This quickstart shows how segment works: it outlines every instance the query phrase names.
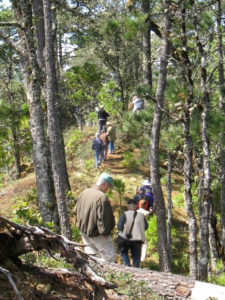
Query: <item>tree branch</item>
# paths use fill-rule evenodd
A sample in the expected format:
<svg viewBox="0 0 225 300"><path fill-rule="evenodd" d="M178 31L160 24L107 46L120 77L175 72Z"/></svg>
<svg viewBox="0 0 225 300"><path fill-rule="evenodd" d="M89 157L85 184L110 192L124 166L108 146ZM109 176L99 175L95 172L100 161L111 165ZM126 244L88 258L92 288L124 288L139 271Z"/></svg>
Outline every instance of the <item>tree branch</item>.
<svg viewBox="0 0 225 300"><path fill-rule="evenodd" d="M14 22L0 22L0 27L9 26L19 27L19 28L23 29L22 25L20 23Z"/></svg>
<svg viewBox="0 0 225 300"><path fill-rule="evenodd" d="M0 272L4 274L8 279L14 290L16 295L18 296L16 297L20 300L24 300L17 288L15 282L13 280L11 275L9 271L5 269L0 266Z"/></svg>
<svg viewBox="0 0 225 300"><path fill-rule="evenodd" d="M14 49L17 53L22 54L22 51L18 43L16 43L8 36L1 30L0 31L0 37L10 46Z"/></svg>

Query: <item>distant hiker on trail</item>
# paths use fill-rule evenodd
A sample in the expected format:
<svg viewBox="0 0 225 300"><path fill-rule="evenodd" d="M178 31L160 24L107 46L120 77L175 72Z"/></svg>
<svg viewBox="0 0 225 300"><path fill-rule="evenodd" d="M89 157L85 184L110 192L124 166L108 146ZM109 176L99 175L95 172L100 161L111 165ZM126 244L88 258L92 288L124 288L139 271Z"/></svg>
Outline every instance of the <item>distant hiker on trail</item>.
<svg viewBox="0 0 225 300"><path fill-rule="evenodd" d="M107 122L106 125L107 129L107 133L109 141L109 152L110 154L116 151L115 150L114 142L116 139L116 129L114 125L113 125L109 122Z"/></svg>
<svg viewBox="0 0 225 300"><path fill-rule="evenodd" d="M106 129L106 128L104 125L100 135L100 139L102 140L103 144L103 150L104 156L104 160L106 160L108 150L108 146L109 142L108 135Z"/></svg>
<svg viewBox="0 0 225 300"><path fill-rule="evenodd" d="M152 191L150 186L151 184L149 179L145 179L142 184L142 185L138 190L136 194L133 199L136 201L137 207L138 209L139 207L139 202L141 199L145 199L145 205L144 209L148 211L151 213L153 212L154 198Z"/></svg>
<svg viewBox="0 0 225 300"><path fill-rule="evenodd" d="M116 241L121 254L124 265L131 266L128 254L129 250L131 251L131 255L133 263L132 266L135 267L140 267L141 251L142 245L145 241L145 231L148 227L148 224L145 218L144 214L140 213L136 211L136 202L132 199L128 201L128 211L124 212L121 216L117 225L118 231L119 229L118 237Z"/></svg>
<svg viewBox="0 0 225 300"><path fill-rule="evenodd" d="M96 166L98 169L99 167L99 166L104 158L103 147L103 143L101 139L100 140L100 136L99 133L96 133L96 137L95 138L92 142L92 150L96 151L95 152Z"/></svg>
<svg viewBox="0 0 225 300"><path fill-rule="evenodd" d="M83 243L88 246L85 247L84 250L87 254L97 255L96 257L102 261L115 262L115 251L113 241L110 235L115 225L115 220L113 214L112 208L109 200L106 195L107 190L112 187L113 183L113 179L110 175L106 173L102 173L97 181L96 185L86 189L82 192L77 202L75 211L77 220L77 224L82 236Z"/></svg>
<svg viewBox="0 0 225 300"><path fill-rule="evenodd" d="M132 109L133 113L137 112L142 109L144 108L143 105L143 103L141 99L136 96L135 96L132 98L133 110Z"/></svg>
<svg viewBox="0 0 225 300"><path fill-rule="evenodd" d="M101 131L104 125L105 127L107 120L107 119L110 115L104 110L104 105L101 105L99 110L98 107L96 110L98 115L99 129L99 133L101 133Z"/></svg>

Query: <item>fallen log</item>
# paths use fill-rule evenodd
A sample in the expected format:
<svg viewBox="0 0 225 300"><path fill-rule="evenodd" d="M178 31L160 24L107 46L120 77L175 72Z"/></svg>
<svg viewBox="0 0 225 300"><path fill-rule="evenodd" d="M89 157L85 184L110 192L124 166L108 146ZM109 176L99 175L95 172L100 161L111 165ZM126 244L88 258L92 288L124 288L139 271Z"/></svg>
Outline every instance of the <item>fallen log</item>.
<svg viewBox="0 0 225 300"><path fill-rule="evenodd" d="M147 269L134 268L111 263L102 263L84 253L82 245L71 241L60 235L54 233L44 227L36 226L24 226L20 225L0 216L0 288L1 292L0 299L26 299L47 299L125 299L127 298L115 292L109 296L108 289L115 289L115 284L110 283L103 279L104 272L110 272L119 275L130 274L133 282L140 282L140 291L142 286L148 289L150 296L153 292L156 296L161 296L165 299L172 299L181 300L185 299L200 300L215 298L219 300L225 300L225 287L199 282L184 276L167 273L159 272ZM35 251L40 251L43 250L47 251L49 255L55 259L62 258L72 266L67 269L56 269L32 265L25 262L19 256Z"/></svg>
<svg viewBox="0 0 225 300"><path fill-rule="evenodd" d="M155 271L147 269L144 269L129 267L112 263L106 264L102 264L101 267L103 273L110 270L115 273L127 274L131 275L133 281L139 281L145 284L141 285L148 289L155 294L169 300L182 300L186 299L195 300L210 300L208 299L225 300L225 287L212 284L204 282L200 282L193 279L189 277L185 276L162 272Z"/></svg>
<svg viewBox="0 0 225 300"><path fill-rule="evenodd" d="M82 245L73 242L60 235L54 233L44 227L36 226L26 226L20 225L0 216L0 263L11 277L20 285L21 278L26 283L35 281L35 280L43 284L50 284L59 290L60 292L67 287L69 291L78 295L80 299L102 299L103 297L107 298L105 289L114 288L115 286L98 276L90 266L88 262L91 258L86 255L83 250ZM62 258L73 266L76 271L72 272L67 271L46 269L35 266L30 266L19 259L19 256L35 251L40 251L42 250L48 251L48 252L53 258L55 253L59 253ZM42 292L38 291L35 286L34 288L37 294ZM60 295L58 299L62 299L64 298ZM49 297L45 296L45 299L52 299ZM20 274L18 275L11 276L11 274ZM19 278L19 280L15 280L15 278Z"/></svg>

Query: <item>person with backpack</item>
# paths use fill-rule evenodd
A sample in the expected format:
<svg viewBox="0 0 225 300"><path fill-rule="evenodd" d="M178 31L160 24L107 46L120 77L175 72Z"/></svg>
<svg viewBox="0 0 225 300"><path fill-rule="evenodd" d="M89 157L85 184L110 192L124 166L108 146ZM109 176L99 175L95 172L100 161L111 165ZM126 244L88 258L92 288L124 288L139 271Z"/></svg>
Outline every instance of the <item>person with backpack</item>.
<svg viewBox="0 0 225 300"><path fill-rule="evenodd" d="M110 115L105 111L104 106L105 105L101 105L100 108L101 109L96 109L98 115L99 129L99 134L100 134L103 127L104 126L106 126L107 119Z"/></svg>
<svg viewBox="0 0 225 300"><path fill-rule="evenodd" d="M154 204L154 197L152 191L150 184L151 186L151 184L149 179L145 179L142 184L142 185L138 190L136 194L133 199L134 199L137 205L137 208L139 208L139 201L143 199L145 200L145 204L144 209L150 212L151 213L153 212Z"/></svg>
<svg viewBox="0 0 225 300"><path fill-rule="evenodd" d="M99 166L104 158L103 147L103 143L101 139L100 140L100 136L99 133L96 133L96 137L95 138L92 142L92 150L96 151L95 152L96 166L98 169L99 167Z"/></svg>
<svg viewBox="0 0 225 300"><path fill-rule="evenodd" d="M121 254L124 265L131 266L129 257L128 252L131 251L132 263L132 267L140 267L141 251L142 245L145 241L145 231L148 227L148 224L145 218L144 214L140 213L136 211L136 202L131 198L128 202L128 210L121 215L119 221L117 225L117 229L119 230L118 236L116 240L117 246Z"/></svg>
<svg viewBox="0 0 225 300"><path fill-rule="evenodd" d="M109 142L108 135L106 129L106 128L104 125L100 135L100 139L102 140L103 144L103 150L104 156L104 160L106 160L108 149Z"/></svg>
<svg viewBox="0 0 225 300"><path fill-rule="evenodd" d="M109 147L108 145L109 152L110 154L116 151L115 150L114 142L116 138L116 127L109 122L106 123L107 130L107 134L109 141Z"/></svg>
<svg viewBox="0 0 225 300"><path fill-rule="evenodd" d="M136 96L135 95L132 99L133 108L132 112L135 113L144 108L143 105L143 103L141 99Z"/></svg>

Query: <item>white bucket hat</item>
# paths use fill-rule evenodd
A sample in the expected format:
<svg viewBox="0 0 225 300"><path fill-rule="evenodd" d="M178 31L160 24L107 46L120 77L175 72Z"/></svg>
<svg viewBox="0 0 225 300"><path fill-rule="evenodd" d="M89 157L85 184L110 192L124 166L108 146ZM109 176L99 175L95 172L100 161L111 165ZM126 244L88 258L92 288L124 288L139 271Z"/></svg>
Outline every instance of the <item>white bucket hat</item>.
<svg viewBox="0 0 225 300"><path fill-rule="evenodd" d="M142 183L142 185L149 186L151 185L151 183L149 179L145 179Z"/></svg>

